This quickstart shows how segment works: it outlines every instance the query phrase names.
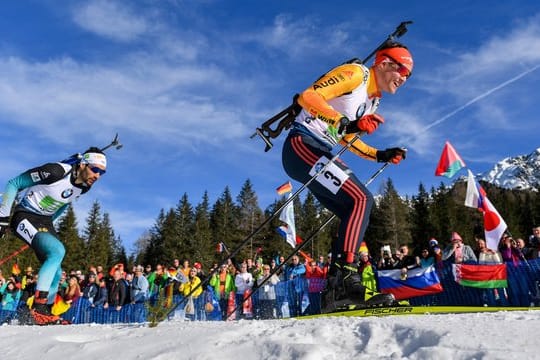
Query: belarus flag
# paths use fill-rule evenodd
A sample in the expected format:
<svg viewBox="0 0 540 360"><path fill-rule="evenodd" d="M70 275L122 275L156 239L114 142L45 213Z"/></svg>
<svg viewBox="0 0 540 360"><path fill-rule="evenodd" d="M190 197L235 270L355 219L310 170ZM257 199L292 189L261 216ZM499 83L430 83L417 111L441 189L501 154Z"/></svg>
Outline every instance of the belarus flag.
<svg viewBox="0 0 540 360"><path fill-rule="evenodd" d="M443 176L451 178L462 168L466 166L464 162L450 143L446 141L438 164L435 173L436 176Z"/></svg>
<svg viewBox="0 0 540 360"><path fill-rule="evenodd" d="M432 265L425 268L415 268L408 270L406 279L402 281L401 273L401 269L389 270L384 270L378 271L378 281L380 293L393 294L396 300L408 299L414 297L436 294L443 291L440 281L434 266Z"/></svg>
<svg viewBox="0 0 540 360"><path fill-rule="evenodd" d="M483 212L485 237L487 247L493 250L497 250L499 242L503 234L507 230L507 225L503 219L487 197L485 191L476 181L472 172L468 169L467 194L466 192L465 206L476 208Z"/></svg>
<svg viewBox="0 0 540 360"><path fill-rule="evenodd" d="M453 264L454 268L453 269L456 282L463 286L479 288L504 288L508 287L507 276L507 271L506 264L483 265L463 264Z"/></svg>

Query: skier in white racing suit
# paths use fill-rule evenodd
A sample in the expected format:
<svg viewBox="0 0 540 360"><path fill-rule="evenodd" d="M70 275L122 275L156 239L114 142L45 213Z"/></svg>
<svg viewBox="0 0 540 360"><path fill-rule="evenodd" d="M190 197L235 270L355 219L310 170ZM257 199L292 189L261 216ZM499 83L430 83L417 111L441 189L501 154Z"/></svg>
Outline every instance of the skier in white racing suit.
<svg viewBox="0 0 540 360"><path fill-rule="evenodd" d="M92 186L106 171L107 162L105 154L99 148L93 147L84 152L80 161L73 165L64 163L49 163L26 171L16 177L9 180L5 188L0 206L0 236L3 238L8 228L19 238L25 242L31 247L42 264L39 273L33 305L30 312L36 324L43 325L57 322L59 317L51 314L50 309L54 301L62 271L61 266L65 253L64 245L58 238L53 225L53 221L58 218L72 201L89 191ZM23 189L22 198L10 214L16 197Z"/></svg>

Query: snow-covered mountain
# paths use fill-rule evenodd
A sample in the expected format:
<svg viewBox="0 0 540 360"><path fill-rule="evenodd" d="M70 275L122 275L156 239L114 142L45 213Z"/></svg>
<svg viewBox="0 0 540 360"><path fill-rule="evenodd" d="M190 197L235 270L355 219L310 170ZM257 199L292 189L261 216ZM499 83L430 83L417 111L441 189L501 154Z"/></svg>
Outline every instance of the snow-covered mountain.
<svg viewBox="0 0 540 360"><path fill-rule="evenodd" d="M493 169L480 175L480 179L503 188L519 190L530 190L537 191L540 187L540 147L530 154L506 158L496 164Z"/></svg>

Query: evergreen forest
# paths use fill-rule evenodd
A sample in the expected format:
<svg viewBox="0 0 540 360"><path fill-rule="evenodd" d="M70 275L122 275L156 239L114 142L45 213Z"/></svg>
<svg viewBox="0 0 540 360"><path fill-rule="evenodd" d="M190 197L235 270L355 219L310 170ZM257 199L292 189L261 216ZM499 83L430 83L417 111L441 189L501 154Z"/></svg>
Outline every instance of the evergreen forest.
<svg viewBox="0 0 540 360"><path fill-rule="evenodd" d="M91 265L101 265L108 269L117 263L132 264L170 264L175 258L201 262L205 269L227 257L227 251L217 252L217 246L221 241L229 251L236 249L255 229L261 229L246 244L238 254L236 261L261 255L266 261L278 255L288 256L293 249L275 230L281 224L277 216L261 228L260 225L285 202L285 196L277 199L265 209L261 209L252 183L248 178L235 197L227 186L212 205L207 192L196 204L185 192L174 208L162 209L156 216L154 225L134 242L134 248L128 253L120 238L115 233L107 212L102 210L99 202L95 202L89 212L81 230L71 206L56 224L57 231L66 248L66 255L63 264L64 270L81 269L86 270ZM369 226L364 239L372 256L377 257L381 246L388 244L393 250L406 243L416 254L432 238L436 238L442 246L447 245L452 231L460 233L465 243L474 246L474 236L483 234L482 212L463 206L467 183L458 180L450 188L442 183L436 188L427 189L420 183L417 194L405 197L399 195L391 179L387 179L382 185L371 213ZM507 190L481 183L491 201L508 224L508 230L513 236L528 239L533 226L540 224L540 200L538 191ZM335 220L319 231L320 227L332 214L322 207L311 193L307 193L294 201L295 218L297 234L304 239L316 234L304 250L313 256L325 255L329 252L331 240L336 236L339 220ZM11 267L16 260L22 266L39 267L39 263L32 251L23 251L13 256L25 243L10 235L3 239L0 248L0 268L8 275L11 271Z"/></svg>

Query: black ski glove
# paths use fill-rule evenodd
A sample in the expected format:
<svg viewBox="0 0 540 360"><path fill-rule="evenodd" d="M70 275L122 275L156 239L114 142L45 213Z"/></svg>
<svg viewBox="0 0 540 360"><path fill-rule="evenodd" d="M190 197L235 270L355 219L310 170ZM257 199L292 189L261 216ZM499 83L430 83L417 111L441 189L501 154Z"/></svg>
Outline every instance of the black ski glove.
<svg viewBox="0 0 540 360"><path fill-rule="evenodd" d="M347 130L351 122L350 121L347 117L343 117L339 120L338 133L341 135L345 135L343 134L347 133Z"/></svg>
<svg viewBox="0 0 540 360"><path fill-rule="evenodd" d="M384 150L378 150L376 154L377 162L390 162L394 164L398 164L401 160L406 158L406 150L402 148L394 147L396 148L388 148Z"/></svg>
<svg viewBox="0 0 540 360"><path fill-rule="evenodd" d="M4 238L9 227L9 217L0 217L0 238Z"/></svg>

